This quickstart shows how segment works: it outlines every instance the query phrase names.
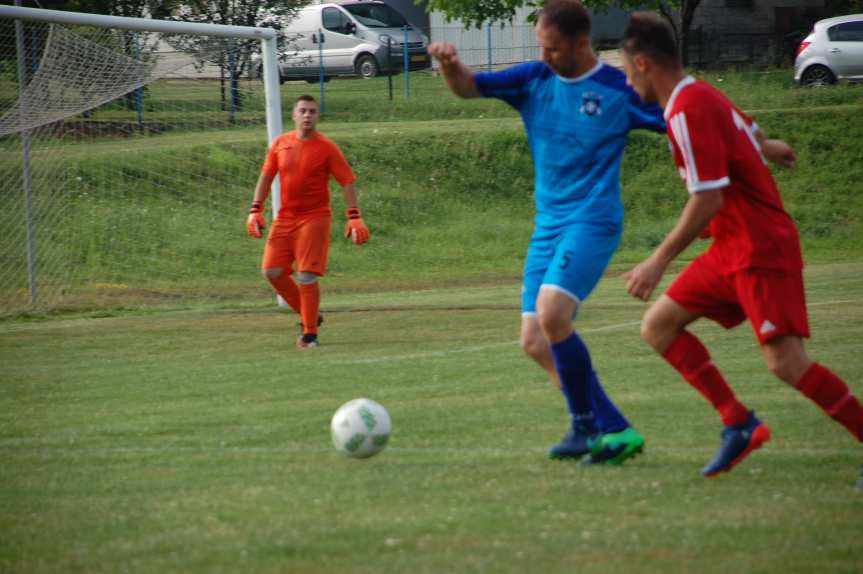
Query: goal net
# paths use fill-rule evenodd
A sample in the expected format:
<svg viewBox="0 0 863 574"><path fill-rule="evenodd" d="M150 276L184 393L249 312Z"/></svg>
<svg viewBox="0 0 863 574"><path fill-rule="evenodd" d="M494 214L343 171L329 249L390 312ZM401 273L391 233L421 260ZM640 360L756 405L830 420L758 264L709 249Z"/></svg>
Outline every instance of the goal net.
<svg viewBox="0 0 863 574"><path fill-rule="evenodd" d="M23 20L0 17L0 314L13 314L32 309L85 308L232 298L267 293L257 272L261 243L244 240L244 220L269 137L264 83L254 69L260 44L257 40L190 33L158 32Z"/></svg>

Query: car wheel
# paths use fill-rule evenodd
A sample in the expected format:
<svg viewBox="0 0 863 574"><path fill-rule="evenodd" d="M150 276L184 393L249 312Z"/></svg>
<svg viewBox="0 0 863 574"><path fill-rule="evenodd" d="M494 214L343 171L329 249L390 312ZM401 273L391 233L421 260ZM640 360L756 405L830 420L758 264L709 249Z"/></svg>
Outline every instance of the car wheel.
<svg viewBox="0 0 863 574"><path fill-rule="evenodd" d="M363 55L356 61L356 73L360 76L365 79L373 78L379 74L379 67L375 58L370 55Z"/></svg>
<svg viewBox="0 0 863 574"><path fill-rule="evenodd" d="M833 84L837 81L830 69L822 65L812 65L805 70L801 77L801 84L807 86L819 86Z"/></svg>

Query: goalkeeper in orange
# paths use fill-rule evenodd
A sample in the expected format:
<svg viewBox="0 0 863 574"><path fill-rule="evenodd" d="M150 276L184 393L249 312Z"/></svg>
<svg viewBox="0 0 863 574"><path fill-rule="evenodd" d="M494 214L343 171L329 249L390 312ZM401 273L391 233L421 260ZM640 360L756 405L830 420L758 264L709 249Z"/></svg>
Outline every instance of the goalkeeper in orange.
<svg viewBox="0 0 863 574"><path fill-rule="evenodd" d="M247 233L259 239L266 224L263 214L263 205L269 194L273 180L279 173L281 205L268 234L262 262L262 273L276 291L301 318L302 334L296 342L298 349L318 347L317 330L322 321L318 280L326 271L332 216L328 183L331 175L341 184L348 217L345 236L358 246L369 240L369 232L360 215L354 174L341 151L335 143L316 130L319 114L318 104L312 96L303 95L296 100L292 114L295 129L276 138L269 148L255 190L252 204L247 220ZM296 265L296 282L291 278Z"/></svg>

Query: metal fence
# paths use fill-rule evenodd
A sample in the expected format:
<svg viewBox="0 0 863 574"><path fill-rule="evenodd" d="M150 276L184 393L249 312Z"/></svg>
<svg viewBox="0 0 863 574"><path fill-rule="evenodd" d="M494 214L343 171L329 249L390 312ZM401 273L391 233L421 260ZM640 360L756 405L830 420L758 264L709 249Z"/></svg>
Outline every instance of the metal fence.
<svg viewBox="0 0 863 574"><path fill-rule="evenodd" d="M535 37L534 27L530 25L501 26L497 24L491 24L479 29L467 29L460 25L449 25L431 28L431 36L436 41L452 43L458 47L461 61L469 66L489 68L532 60L539 58L539 47Z"/></svg>

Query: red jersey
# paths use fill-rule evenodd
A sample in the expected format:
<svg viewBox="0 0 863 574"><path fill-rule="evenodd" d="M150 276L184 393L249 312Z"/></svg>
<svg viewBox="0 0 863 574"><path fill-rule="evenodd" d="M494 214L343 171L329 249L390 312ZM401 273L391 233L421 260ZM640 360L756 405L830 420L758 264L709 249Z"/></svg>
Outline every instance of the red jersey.
<svg viewBox="0 0 863 574"><path fill-rule="evenodd" d="M341 151L333 141L316 131L306 140L299 139L295 130L284 134L275 139L269 149L261 172L271 177L279 174L281 203L278 217L301 217L331 214L328 182L331 175L343 186L355 181L355 176Z"/></svg>
<svg viewBox="0 0 863 574"><path fill-rule="evenodd" d="M749 268L799 270L803 267L797 230L792 219L784 209L777 186L766 164L755 136L757 125L710 84L687 77L676 86L665 109L665 116L674 160L689 192L696 193L706 190L722 189L723 205L710 221L709 228L713 241L709 253L726 273Z"/></svg>

